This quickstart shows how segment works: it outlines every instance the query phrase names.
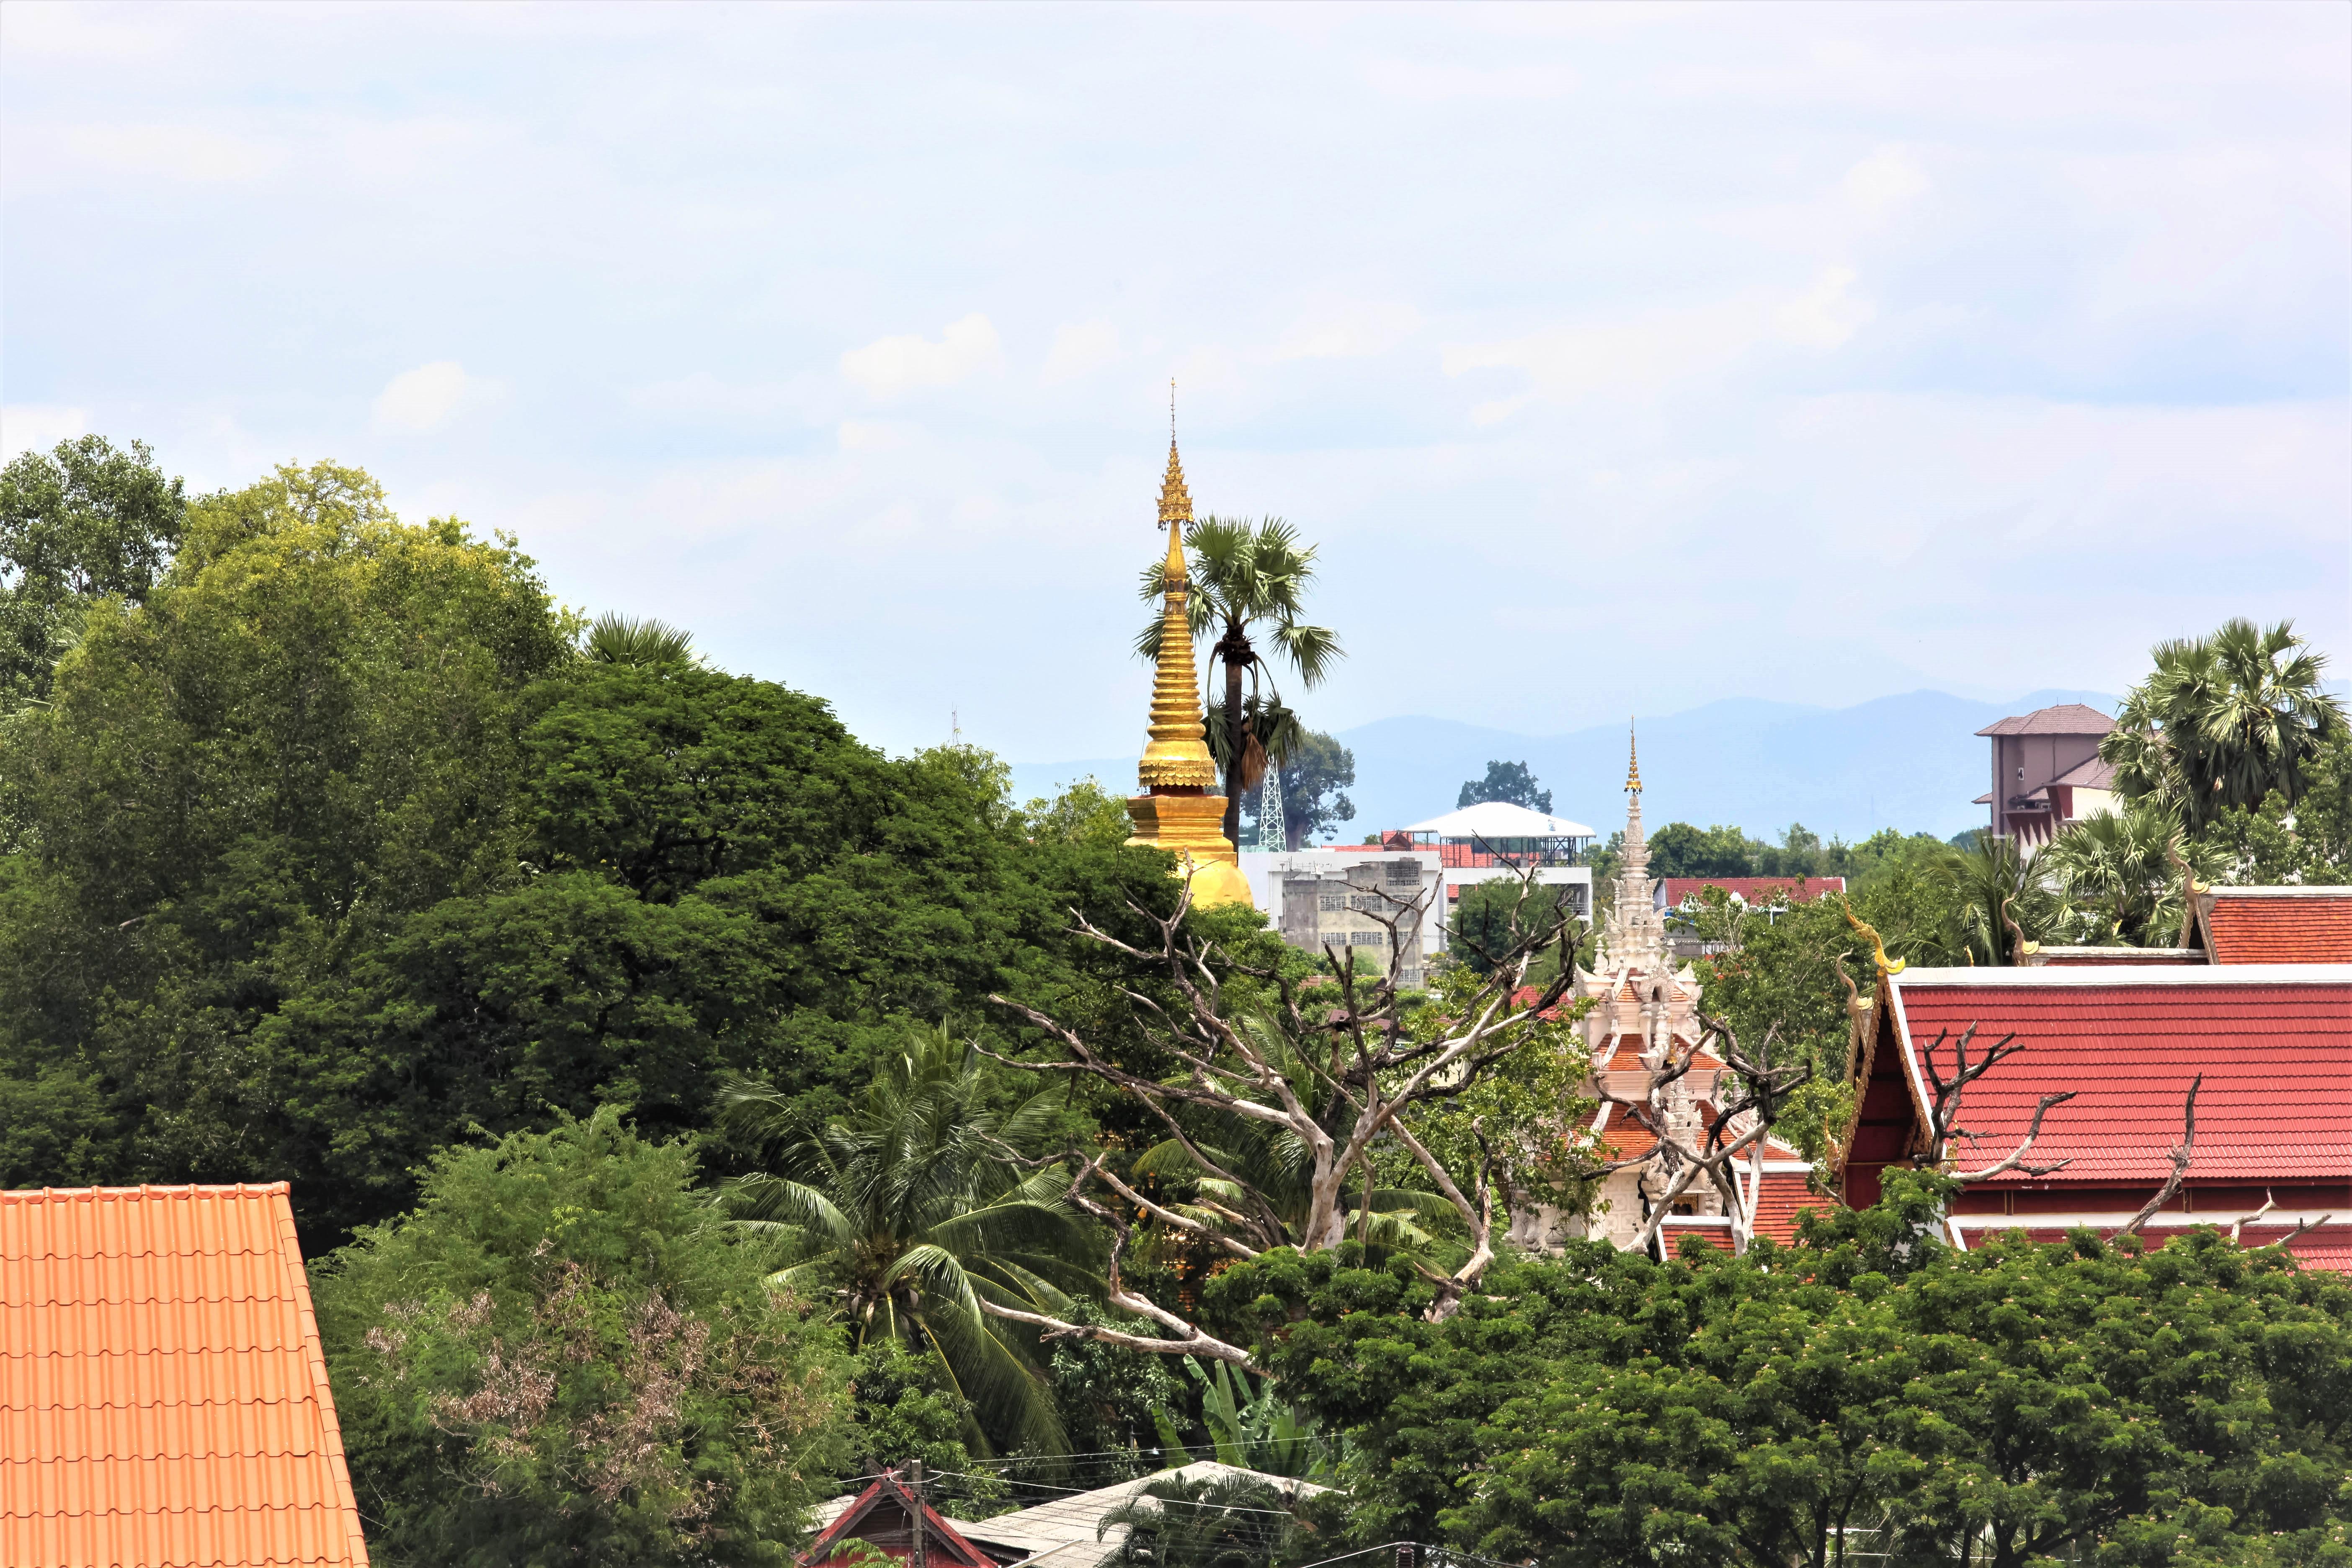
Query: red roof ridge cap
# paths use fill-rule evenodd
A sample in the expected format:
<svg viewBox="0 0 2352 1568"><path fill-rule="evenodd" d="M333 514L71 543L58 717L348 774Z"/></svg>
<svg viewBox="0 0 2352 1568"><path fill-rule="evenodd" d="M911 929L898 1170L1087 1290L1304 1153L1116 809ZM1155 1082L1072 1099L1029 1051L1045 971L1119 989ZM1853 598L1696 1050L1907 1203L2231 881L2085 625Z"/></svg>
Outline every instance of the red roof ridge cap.
<svg viewBox="0 0 2352 1568"><path fill-rule="evenodd" d="M282 1181L262 1184L204 1184L54 1188L0 1189L0 1202L152 1198L187 1198L208 1195L268 1197L290 1195L290 1183Z"/></svg>

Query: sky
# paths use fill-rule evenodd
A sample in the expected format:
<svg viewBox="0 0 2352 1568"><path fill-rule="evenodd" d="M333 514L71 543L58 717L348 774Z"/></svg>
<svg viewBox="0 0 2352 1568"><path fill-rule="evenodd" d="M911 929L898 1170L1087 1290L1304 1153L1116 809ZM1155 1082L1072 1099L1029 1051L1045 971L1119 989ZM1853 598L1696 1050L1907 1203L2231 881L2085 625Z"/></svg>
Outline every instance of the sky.
<svg viewBox="0 0 2352 1568"><path fill-rule="evenodd" d="M713 661L824 696L863 738L897 752L961 736L1022 761L1139 750L1149 678L1130 656L1168 434L1170 380L1195 507L1289 521L1320 549L1312 607L1349 654L1321 689L1286 694L1318 729L1421 713L1537 735L1737 696L1840 706L1923 687L1988 699L2049 686L2124 690L2158 639L2286 616L2344 665L2352 650L2352 8L2341 5L1606 7L75 5L0 6L0 440L12 452L83 432L142 440L200 490L325 458L368 468L409 519L449 514L518 535L565 603L680 623Z"/></svg>

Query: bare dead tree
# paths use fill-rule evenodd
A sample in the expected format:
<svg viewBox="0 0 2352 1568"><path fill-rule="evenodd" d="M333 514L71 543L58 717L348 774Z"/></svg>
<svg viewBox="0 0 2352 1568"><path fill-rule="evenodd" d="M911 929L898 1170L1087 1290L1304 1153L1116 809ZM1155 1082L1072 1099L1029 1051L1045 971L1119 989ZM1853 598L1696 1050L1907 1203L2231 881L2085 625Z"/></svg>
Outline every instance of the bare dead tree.
<svg viewBox="0 0 2352 1568"><path fill-rule="evenodd" d="M1067 1199L1112 1232L1111 1304L1150 1321L1171 1337L1150 1337L1003 1309L983 1300L983 1310L1056 1335L1089 1338L1162 1353L1202 1354L1255 1368L1248 1355L1126 1284L1118 1275L1138 1214L1240 1258L1284 1246L1308 1252L1335 1249L1349 1238L1348 1182L1370 1172L1374 1141L1387 1138L1408 1154L1458 1217L1470 1243L1466 1260L1448 1274L1423 1269L1436 1288L1431 1319L1450 1317L1494 1258L1494 1157L1483 1127L1472 1129L1481 1153L1474 1170L1457 1176L1427 1146L1408 1118L1415 1109L1461 1093L1521 1046L1564 997L1575 968L1566 950L1558 976L1521 1006L1517 1000L1538 955L1571 942L1564 921L1544 921L1492 958L1492 973L1437 1031L1409 1029L1401 978L1408 942L1418 942L1425 900L1381 890L1367 916L1385 932L1386 973L1360 973L1351 951L1327 945L1321 972L1303 985L1275 967L1253 967L1187 925L1192 889L1188 877L1174 910L1166 916L1129 904L1150 939L1130 943L1074 910L1072 933L1129 961L1166 985L1162 997L1132 984L1116 986L1177 1069L1159 1079L1129 1069L1076 1026L1013 998L992 994L991 1002L1036 1028L1059 1052L1048 1059L996 1058L1020 1070L1094 1079L1148 1110L1197 1168L1234 1195L1217 1215L1237 1236L1149 1198L1097 1156L1080 1161ZM1296 1222L1195 1135L1202 1118L1232 1118L1296 1142L1306 1168L1307 1203ZM1224 973L1246 974L1275 994L1276 1006L1252 1015L1227 1005Z"/></svg>
<svg viewBox="0 0 2352 1568"><path fill-rule="evenodd" d="M2158 1190L2136 1215L2110 1237L2110 1240L2137 1234L2146 1222L2179 1194L2193 1158L2195 1103L2201 1086L2201 1072L2193 1080L2188 1091L2184 1106L2184 1137L2169 1152L2171 1170Z"/></svg>
<svg viewBox="0 0 2352 1568"><path fill-rule="evenodd" d="M1950 1037L1948 1030L1940 1030L1935 1042L1919 1055L1936 1097L1930 1110L1928 1148L1924 1163L1931 1168L1947 1167L1954 1162L1954 1143L1964 1141L1973 1145L1978 1138L1957 1124L1965 1089L2000 1062L2023 1050L2013 1033L1996 1042L1974 1063L1968 1055L1979 1026L1971 1022L1953 1042L1955 1074L1948 1082L1936 1066L1936 1056ZM2007 1156L1995 1163L1974 1171L1947 1170L1952 1179L1966 1184L1981 1182L2013 1171L2032 1178L2049 1174L2073 1163L2071 1157L2038 1166L2023 1163L2039 1135L2049 1110L2076 1097L2077 1090L2041 1096L2024 1138Z"/></svg>

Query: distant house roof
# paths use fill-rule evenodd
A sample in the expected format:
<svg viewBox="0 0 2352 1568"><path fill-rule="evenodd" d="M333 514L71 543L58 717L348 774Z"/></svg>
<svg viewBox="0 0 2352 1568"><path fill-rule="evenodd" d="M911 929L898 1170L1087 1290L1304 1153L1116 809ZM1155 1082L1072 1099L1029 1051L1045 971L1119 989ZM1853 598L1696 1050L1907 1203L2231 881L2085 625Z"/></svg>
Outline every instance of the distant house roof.
<svg viewBox="0 0 2352 1568"><path fill-rule="evenodd" d="M2093 708L2077 702L2042 709L2025 715L2004 718L1975 732L1980 736L2036 735L2099 736L2115 729L2116 721Z"/></svg>
<svg viewBox="0 0 2352 1568"><path fill-rule="evenodd" d="M0 1193L0 1563L364 1566L367 1558L285 1183L262 1185L66 1189Z"/></svg>
<svg viewBox="0 0 2352 1568"><path fill-rule="evenodd" d="M975 1522L951 1521L967 1538L986 1547L997 1559L1019 1568L1096 1568L1118 1554L1126 1533L1122 1526L1098 1536L1101 1517L1138 1495L1152 1481L1173 1478L1190 1482L1231 1476L1257 1479L1297 1496L1321 1493L1327 1488L1211 1461L1198 1462L1091 1490L1053 1497L1033 1507Z"/></svg>
<svg viewBox="0 0 2352 1568"><path fill-rule="evenodd" d="M1846 880L1842 877L1696 877L1662 879L1654 884L1655 907L1674 910L1710 888L1718 888L1753 907L1771 907L1815 900L1830 892L1844 892Z"/></svg>
<svg viewBox="0 0 2352 1568"><path fill-rule="evenodd" d="M2328 886L2219 887L2200 895L2200 926L2212 962L2218 964L2264 963L2352 963L2352 887Z"/></svg>
<svg viewBox="0 0 2352 1568"><path fill-rule="evenodd" d="M1487 840L1556 837L1596 837L1595 830L1585 825L1505 802L1484 802L1410 826L1403 831L1409 834L1428 834L1442 838L1484 838Z"/></svg>
<svg viewBox="0 0 2352 1568"><path fill-rule="evenodd" d="M799 1560L803 1564L825 1563L854 1539L901 1562L911 1560L917 1514L922 1520L926 1560L949 1568L1001 1568L1026 1553L992 1552L968 1540L959 1528L928 1503L919 1503L898 1472L890 1469L874 1479L862 1492L839 1506L828 1503L820 1510L833 1515Z"/></svg>

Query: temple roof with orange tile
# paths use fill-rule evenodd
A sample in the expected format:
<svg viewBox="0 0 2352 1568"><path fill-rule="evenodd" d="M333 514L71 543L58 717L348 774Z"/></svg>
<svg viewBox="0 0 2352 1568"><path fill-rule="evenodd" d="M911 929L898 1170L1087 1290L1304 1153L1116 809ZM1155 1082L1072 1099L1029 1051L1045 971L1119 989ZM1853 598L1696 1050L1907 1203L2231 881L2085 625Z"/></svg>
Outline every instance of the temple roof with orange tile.
<svg viewBox="0 0 2352 1568"><path fill-rule="evenodd" d="M365 1564L367 1558L285 1184L0 1192L0 1562L15 1568L132 1563L210 1568Z"/></svg>
<svg viewBox="0 0 2352 1568"><path fill-rule="evenodd" d="M2305 887L2216 888L2202 893L2202 922L2212 963L2352 963L2352 887Z"/></svg>

